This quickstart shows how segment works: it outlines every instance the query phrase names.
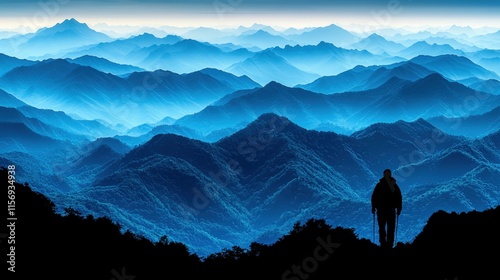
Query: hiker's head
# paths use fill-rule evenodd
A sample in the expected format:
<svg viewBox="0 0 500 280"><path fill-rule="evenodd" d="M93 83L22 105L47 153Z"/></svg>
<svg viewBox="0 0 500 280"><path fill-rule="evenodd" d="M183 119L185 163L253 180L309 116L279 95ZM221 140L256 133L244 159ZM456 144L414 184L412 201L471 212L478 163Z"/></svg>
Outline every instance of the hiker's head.
<svg viewBox="0 0 500 280"><path fill-rule="evenodd" d="M390 169L385 169L383 173L384 177L387 179L391 178L392 177L392 173Z"/></svg>

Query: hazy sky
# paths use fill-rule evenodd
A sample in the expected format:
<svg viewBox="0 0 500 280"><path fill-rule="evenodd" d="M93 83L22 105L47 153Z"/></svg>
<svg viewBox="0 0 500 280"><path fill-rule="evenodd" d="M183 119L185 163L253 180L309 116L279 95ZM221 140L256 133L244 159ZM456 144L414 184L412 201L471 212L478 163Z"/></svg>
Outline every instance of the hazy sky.
<svg viewBox="0 0 500 280"><path fill-rule="evenodd" d="M248 25L260 23L278 27L302 27L325 26L333 23L343 26L355 25L359 30L372 28L429 25L447 26L452 25L480 27L485 26L500 27L500 0L477 0L473 1L447 0L276 0L178 0L171 1L149 0L142 1L128 0L92 0L88 1L74 0L0 0L0 29L13 29L21 25L36 29L46 26L50 26L66 18L74 18L89 24L106 23L110 25L180 26L185 27L200 26L215 27Z"/></svg>

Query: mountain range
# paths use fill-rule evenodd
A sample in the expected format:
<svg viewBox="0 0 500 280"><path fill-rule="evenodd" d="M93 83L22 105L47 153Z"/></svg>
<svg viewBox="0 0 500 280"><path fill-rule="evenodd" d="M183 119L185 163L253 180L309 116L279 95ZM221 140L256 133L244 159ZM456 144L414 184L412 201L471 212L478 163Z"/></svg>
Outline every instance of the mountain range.
<svg viewBox="0 0 500 280"><path fill-rule="evenodd" d="M386 279L447 279L451 277L463 279L487 278L496 272L496 267L492 265L489 252L497 250L500 246L497 238L499 230L496 224L499 218L500 210L499 206L481 211L453 212L437 211L430 216L423 229L412 242L398 242L391 251L384 250L364 238L358 237L352 229L329 225L324 219L310 219L302 223L298 222L275 242L269 244L253 241L248 248L236 246L205 256L190 252L185 244L171 239L165 235L155 241L128 230L123 231L120 224L106 217L86 216L72 208L66 208L63 213L55 212L55 203L44 195L31 189L29 184L12 183L21 198L16 217L24 222L16 225L16 245L6 249L15 248L16 255L23 255L23 263L42 275L50 275L52 279L63 279L76 270L80 277L96 279L121 278L134 278L155 279L168 268L175 268L176 272L188 278L202 278L233 279L244 273L247 277L265 279L287 278L296 275L306 275L311 279L331 279L332 275L339 279L382 277ZM14 261L9 261L9 268L15 271L15 279L29 278L32 272L12 266ZM8 169L0 169L2 182L8 182ZM57 270L50 269L53 259L57 259L62 267ZM322 265L315 265L313 270L304 264L304 260ZM376 269L388 263L393 264L390 270ZM464 238L476 240L473 244L463 242ZM352 263L364 268L352 271ZM100 251L92 260L87 255ZM474 255L475 265L471 265L469 257ZM38 239L32 237L32 232L39 232ZM442 264L442 258L449 260L451 264ZM4 233L0 238L7 238Z"/></svg>
<svg viewBox="0 0 500 280"><path fill-rule="evenodd" d="M406 210L402 216L400 240L411 240L424 224L426 215L441 209L445 200L450 211L465 211L490 207L498 203L496 196L498 184L495 179L499 175L498 132L475 140L444 133L423 119L412 122L399 121L395 123L377 124L349 136L328 132L311 131L300 127L284 117L273 114L265 114L238 132L215 143L207 143L173 134L158 134L145 143L132 149L122 144L120 150L106 142L92 146L75 161L58 170L57 184L67 184L72 190L63 194L59 192L52 195L57 205L74 208L83 213L105 213L113 219L120 220L125 227L153 239L164 234L185 243L194 251L207 254L235 244L246 247L251 239L267 243L273 241L296 221L303 221L308 217L324 217L332 224L355 228L358 235L370 238L369 194L379 177L375 170L382 170L387 166L401 166L393 171L403 189ZM54 190L59 186L52 182ZM91 201L99 201L98 206Z"/></svg>
<svg viewBox="0 0 500 280"><path fill-rule="evenodd" d="M82 66L79 61L75 63L61 59L49 59L27 66L21 66L11 70L0 78L0 86L10 92L17 92L16 97L36 107L66 112L84 119L99 119L111 124L139 125L145 122L156 122L168 116L176 117L195 112L224 96L236 90L257 87L257 83L244 76L229 78L230 74L219 74L212 70L198 71L186 74L179 74L165 70L132 72L126 77L121 77L97 70L98 66ZM169 112L162 108L170 108ZM102 63L96 63L104 67Z"/></svg>
<svg viewBox="0 0 500 280"><path fill-rule="evenodd" d="M234 98L226 103L207 107L199 112L179 118L175 123L184 126L206 133L227 128L239 128L252 121L255 117L268 112L280 114L289 118L294 122L305 128L312 129L326 123L333 123L348 130L357 130L378 122L394 122L398 120L414 121L419 118L431 118L443 115L450 117L464 117L468 115L483 114L499 106L500 99L497 95L475 91L457 82L450 81L437 73L432 73L414 81L404 80L394 76L376 88L353 92L345 92L333 94L322 94L298 88L292 88L273 82L255 91ZM468 98L478 102L474 107L467 107L468 112L460 108L465 106L464 101Z"/></svg>
<svg viewBox="0 0 500 280"><path fill-rule="evenodd" d="M66 50L79 47L85 45L90 45L104 42L108 42L112 40L108 35L91 29L87 24L80 22L73 18L68 19L49 28L42 28L33 33L25 34L0 40L0 47L3 53L8 53L22 58L41 57L48 55L53 55Z"/></svg>
<svg viewBox="0 0 500 280"><path fill-rule="evenodd" d="M16 179L50 198L59 214L69 208L85 215L110 218L124 229L154 241L166 236L171 240L185 244L189 250L203 256L238 246L246 248L253 242L273 245L298 222L303 223L312 218L323 219L330 225L351 228L356 235L374 243L370 196L384 169L391 168L403 192L404 205L398 226L398 241L411 243L423 229L430 216L439 211L482 211L500 204L500 133L499 129L500 83L498 32L479 35L470 29L457 27L443 30L408 33L386 29L368 34L353 33L336 25L279 31L264 25L221 30L204 27L167 34L156 32L117 37L72 18L29 34L4 35L0 43L0 166L16 165Z"/></svg>

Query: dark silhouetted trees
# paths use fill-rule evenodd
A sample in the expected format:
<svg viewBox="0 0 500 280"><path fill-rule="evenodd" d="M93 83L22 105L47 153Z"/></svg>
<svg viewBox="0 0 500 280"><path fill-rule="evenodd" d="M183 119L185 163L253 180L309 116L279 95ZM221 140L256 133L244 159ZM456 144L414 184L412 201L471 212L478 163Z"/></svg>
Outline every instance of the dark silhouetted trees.
<svg viewBox="0 0 500 280"><path fill-rule="evenodd" d="M145 238L128 231L122 233L120 225L104 217L83 216L73 209L66 209L65 215L56 214L54 204L42 194L32 191L28 185L16 184L16 268L15 279L28 279L32 278L51 279L119 279L117 275L124 279L128 276L136 276L135 279L170 279L176 274L186 275L187 278L196 277L201 258L189 252L184 244L170 241L165 237L155 243ZM7 169L0 170L3 189L6 190L7 176ZM6 243L2 242L2 261L5 256L5 247Z"/></svg>
<svg viewBox="0 0 500 280"><path fill-rule="evenodd" d="M399 243L391 250L383 250L369 240L357 238L354 229L329 226L323 219L311 219L302 224L297 222L288 233L272 244L252 243L247 249L235 246L202 258L189 252L188 248L182 243L170 241L166 235L154 242L129 231L124 232L118 224L105 217L84 216L70 207L64 215L57 214L53 203L42 194L32 191L29 185L15 184L16 206L16 278L1 278L6 279L30 279L34 278L61 279L126 279L130 280L153 279L270 279L307 280L324 279L457 279L481 279L498 278L497 260L496 256L500 250L500 207L481 212L453 213L438 211L431 216L423 230L412 243ZM8 250L6 239L0 243L3 263ZM7 185L7 169L1 168L2 187Z"/></svg>

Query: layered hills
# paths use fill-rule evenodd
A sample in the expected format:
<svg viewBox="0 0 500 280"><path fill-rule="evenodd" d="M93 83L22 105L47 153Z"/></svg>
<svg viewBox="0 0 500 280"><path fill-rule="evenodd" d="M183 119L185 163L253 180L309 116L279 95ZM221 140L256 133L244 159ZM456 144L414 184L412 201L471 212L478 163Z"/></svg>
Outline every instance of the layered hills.
<svg viewBox="0 0 500 280"><path fill-rule="evenodd" d="M457 27L413 33L401 30L383 29L367 33L352 32L333 24L323 27L280 30L260 24L232 29L199 28L168 31L150 28L136 34L117 36L71 18L28 34L2 35L0 42L0 160L1 166L16 166L16 179L54 202L54 213L46 213L55 220L87 223L88 229L102 222L114 236L132 244L141 242L161 260L167 246L177 248L190 267L212 274L223 266L227 277L282 256L288 243L307 230L344 236L343 243L353 247L331 262L362 255L380 257L370 209L370 195L383 170L390 167L403 192L404 205L398 226L398 264L412 272L416 266L402 263L412 255L430 260L446 251L458 266L436 267L425 261L414 264L437 268L438 274L414 274L439 279L466 278L464 254L445 246L431 252L437 244L454 244L461 236L450 230L433 231L441 223L455 229L455 213L468 213L466 219L500 204L499 167L499 68L498 31L479 35L474 29ZM304 254L275 265L280 278ZM189 251L210 261L202 264L184 252ZM119 235L106 220L118 223L125 236ZM483 252L466 246L469 254ZM152 246L151 240L164 240ZM135 235L145 237L137 242Z"/></svg>

